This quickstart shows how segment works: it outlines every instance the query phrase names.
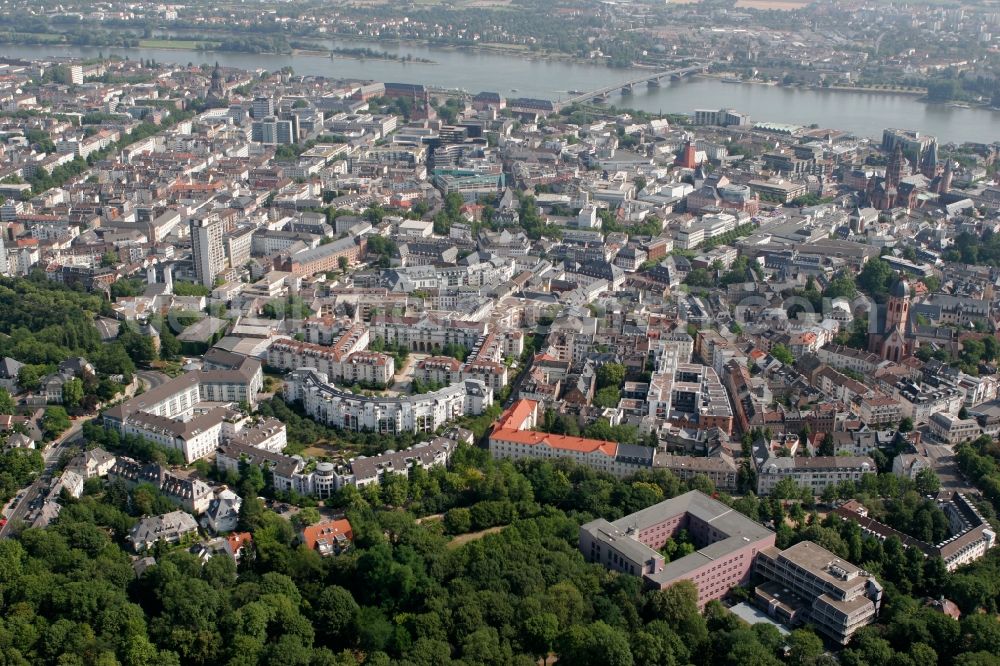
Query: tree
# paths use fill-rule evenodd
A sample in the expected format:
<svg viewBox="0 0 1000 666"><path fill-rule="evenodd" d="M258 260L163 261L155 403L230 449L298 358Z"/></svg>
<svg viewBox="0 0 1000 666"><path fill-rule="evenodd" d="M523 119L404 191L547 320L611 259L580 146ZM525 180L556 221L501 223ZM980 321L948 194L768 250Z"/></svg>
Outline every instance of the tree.
<svg viewBox="0 0 1000 666"><path fill-rule="evenodd" d="M182 346L169 325L164 325L159 329L160 341L160 347L159 351L161 360L174 360L180 357L182 350Z"/></svg>
<svg viewBox="0 0 1000 666"><path fill-rule="evenodd" d="M349 591L342 587L334 585L325 588L321 594L316 605L314 618L318 632L332 643L342 642L346 639L353 639L359 606Z"/></svg>
<svg viewBox="0 0 1000 666"><path fill-rule="evenodd" d="M802 495L802 490L791 477L784 477L776 483L771 493L771 496L778 499L799 499Z"/></svg>
<svg viewBox="0 0 1000 666"><path fill-rule="evenodd" d="M910 417L903 417L900 421L898 427L898 431L902 433L906 433L911 432L914 428L914 420Z"/></svg>
<svg viewBox="0 0 1000 666"><path fill-rule="evenodd" d="M852 301L857 295L857 287L854 279L851 275L845 274L841 274L834 278L823 292L823 296L832 299L844 298Z"/></svg>
<svg viewBox="0 0 1000 666"><path fill-rule="evenodd" d="M690 271L684 279L684 283L692 287L696 287L705 288L714 286L715 282L713 277L706 268L697 268Z"/></svg>
<svg viewBox="0 0 1000 666"><path fill-rule="evenodd" d="M857 279L857 285L867 293L878 300L886 295L894 279L894 273L890 265L879 257L868 260Z"/></svg>
<svg viewBox="0 0 1000 666"><path fill-rule="evenodd" d="M788 348L780 343L773 346L771 350L771 355L782 364L791 366L794 365L795 361L794 357Z"/></svg>
<svg viewBox="0 0 1000 666"><path fill-rule="evenodd" d="M581 666L632 666L634 662L630 646L621 632L602 621L598 621L588 626L574 625L559 638L558 651L560 661Z"/></svg>
<svg viewBox="0 0 1000 666"><path fill-rule="evenodd" d="M471 664L481 664L485 666L501 666L511 663L512 653L508 641L501 642L500 637L496 629L492 627L481 627L465 637L462 646L462 652L463 660Z"/></svg>
<svg viewBox="0 0 1000 666"><path fill-rule="evenodd" d="M349 259L345 256L340 256L337 260L339 269L342 273L346 274L348 270L349 266Z"/></svg>
<svg viewBox="0 0 1000 666"><path fill-rule="evenodd" d="M45 409L41 424L43 432L46 438L50 440L55 438L71 427L71 421L65 409L60 406L50 406Z"/></svg>
<svg viewBox="0 0 1000 666"><path fill-rule="evenodd" d="M647 597L643 612L647 618L663 620L680 635L684 637L688 645L699 645L708 638L707 624L698 609L698 590L691 581L681 581L670 586L663 590L653 590Z"/></svg>
<svg viewBox="0 0 1000 666"><path fill-rule="evenodd" d="M861 666L871 664L887 664L891 662L894 652L887 640L880 638L874 626L866 626L857 631L852 639L850 647L842 653L842 663L852 666Z"/></svg>
<svg viewBox="0 0 1000 666"><path fill-rule="evenodd" d="M16 403L6 388L0 388L0 414L5 414L9 415L14 413L16 409Z"/></svg>
<svg viewBox="0 0 1000 666"><path fill-rule="evenodd" d="M541 612L526 619L524 628L527 638L526 646L531 650L532 654L544 660L550 652L559 634L559 621L555 614L548 612Z"/></svg>
<svg viewBox="0 0 1000 666"><path fill-rule="evenodd" d="M788 657L790 666L813 666L817 660L825 651L822 640L812 631L807 629L796 629L790 634L788 639L789 653Z"/></svg>
<svg viewBox="0 0 1000 666"><path fill-rule="evenodd" d="M315 524L321 521L322 517L317 509L313 507L307 507L302 509L299 513L294 516L296 524L303 527Z"/></svg>
<svg viewBox="0 0 1000 666"><path fill-rule="evenodd" d="M444 515L444 526L447 533L452 534L463 534L471 531L471 515L469 509L465 508L452 508Z"/></svg>
<svg viewBox="0 0 1000 666"><path fill-rule="evenodd" d="M253 532L263 525L264 514L264 506L262 501L254 494L247 495L246 493L241 491L243 497L239 512L237 527L238 531L249 531Z"/></svg>
<svg viewBox="0 0 1000 666"><path fill-rule="evenodd" d="M915 478L915 483L917 491L923 495L935 495L940 489L940 482L938 477L934 470L930 468L925 468L920 470Z"/></svg>
<svg viewBox="0 0 1000 666"><path fill-rule="evenodd" d="M825 433L817 450L817 454L820 456L832 456L836 455L834 439L830 433Z"/></svg>
<svg viewBox="0 0 1000 666"><path fill-rule="evenodd" d="M608 386L597 391L592 402L596 406L606 408L612 408L617 406L620 400L620 393L617 387Z"/></svg>
<svg viewBox="0 0 1000 666"><path fill-rule="evenodd" d="M598 368L596 374L597 388L600 389L608 387L613 387L617 388L622 386L624 382L626 374L626 369L624 365L617 363L607 363Z"/></svg>
<svg viewBox="0 0 1000 666"><path fill-rule="evenodd" d="M84 386L82 381L78 378L73 378L64 383L62 389L62 397L63 403L69 409L75 409L79 407L84 397Z"/></svg>
<svg viewBox="0 0 1000 666"><path fill-rule="evenodd" d="M930 101L941 102L946 102L954 100L958 95L960 91L959 82L955 79L951 78L947 79L940 78L929 80L926 85L927 91L927 96Z"/></svg>
<svg viewBox="0 0 1000 666"><path fill-rule="evenodd" d="M39 389L41 385L41 379L45 376L46 372L45 366L31 365L26 364L19 369L18 374L18 385L23 389L27 391L35 391Z"/></svg>
<svg viewBox="0 0 1000 666"><path fill-rule="evenodd" d="M123 332L120 334L117 342L123 346L130 359L137 365L145 365L157 358L152 340L149 336L145 336L129 327L125 327Z"/></svg>

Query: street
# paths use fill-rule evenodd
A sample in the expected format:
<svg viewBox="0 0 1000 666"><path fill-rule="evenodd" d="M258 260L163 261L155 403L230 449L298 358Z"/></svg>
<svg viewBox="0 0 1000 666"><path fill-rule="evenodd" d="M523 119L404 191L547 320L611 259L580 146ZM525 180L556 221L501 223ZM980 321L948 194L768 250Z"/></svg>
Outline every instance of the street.
<svg viewBox="0 0 1000 666"><path fill-rule="evenodd" d="M169 378L166 374L155 370L140 370L135 373L138 378L142 381L147 391L161 385L166 382Z"/></svg>
<svg viewBox="0 0 1000 666"><path fill-rule="evenodd" d="M73 422L70 428L42 452L45 466L44 470L28 488L23 492L23 496L14 509L7 517L7 523L0 530L0 538L8 537L14 523L24 520L32 503L47 489L50 476L64 451L82 438L82 425L94 417L79 418Z"/></svg>
<svg viewBox="0 0 1000 666"><path fill-rule="evenodd" d="M950 446L942 444L922 443L921 445L927 456L931 459L933 468L939 478L942 490L950 490L968 494L978 494L977 490L968 483L960 471L953 451Z"/></svg>
<svg viewBox="0 0 1000 666"><path fill-rule="evenodd" d="M6 517L8 522L0 528L0 538L5 538L9 536L15 522L23 521L31 510L31 506L48 488L52 473L64 452L81 439L83 424L99 415L95 415L75 419L68 430L42 451L44 462L44 470L33 483L20 493L22 497L13 510ZM168 381L169 377L161 372L153 370L143 370L136 373L147 391Z"/></svg>

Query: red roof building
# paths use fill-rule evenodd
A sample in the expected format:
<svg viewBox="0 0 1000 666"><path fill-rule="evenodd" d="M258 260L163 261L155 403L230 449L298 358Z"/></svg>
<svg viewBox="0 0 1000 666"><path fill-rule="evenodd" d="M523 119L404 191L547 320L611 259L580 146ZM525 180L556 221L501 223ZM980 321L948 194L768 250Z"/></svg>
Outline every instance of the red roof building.
<svg viewBox="0 0 1000 666"><path fill-rule="evenodd" d="M301 541L310 549L318 551L322 556L337 554L345 551L353 540L353 532L351 524L345 519L327 521L303 528L300 537Z"/></svg>

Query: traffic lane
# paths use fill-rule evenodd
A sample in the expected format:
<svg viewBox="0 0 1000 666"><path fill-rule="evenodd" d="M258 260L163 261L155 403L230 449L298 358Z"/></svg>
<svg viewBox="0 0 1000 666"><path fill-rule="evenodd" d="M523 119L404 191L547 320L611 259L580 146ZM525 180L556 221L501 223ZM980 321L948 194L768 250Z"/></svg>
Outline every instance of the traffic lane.
<svg viewBox="0 0 1000 666"><path fill-rule="evenodd" d="M978 494L978 490L971 486L960 469L953 449L949 445L925 443L923 447L926 455L930 458L932 467L937 475L941 484L942 489L966 493Z"/></svg>
<svg viewBox="0 0 1000 666"><path fill-rule="evenodd" d="M158 387L170 379L165 373L153 370L145 370L135 373L146 386L146 391Z"/></svg>
<svg viewBox="0 0 1000 666"><path fill-rule="evenodd" d="M9 535L14 523L25 519L30 510L31 505L48 485L51 479L51 475L64 451L71 445L82 439L82 425L90 419L81 419L74 422L70 429L43 451L44 470L23 492L23 497L18 503L8 517L8 521L0 530L0 538L5 538Z"/></svg>

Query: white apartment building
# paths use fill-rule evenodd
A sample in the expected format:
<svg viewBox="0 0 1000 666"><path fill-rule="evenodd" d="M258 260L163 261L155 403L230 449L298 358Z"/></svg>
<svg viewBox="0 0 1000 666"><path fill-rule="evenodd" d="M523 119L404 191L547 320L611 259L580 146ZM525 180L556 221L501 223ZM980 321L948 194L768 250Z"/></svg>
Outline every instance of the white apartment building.
<svg viewBox="0 0 1000 666"><path fill-rule="evenodd" d="M428 352L437 347L441 348L448 344L458 344L468 349L472 349L480 337L488 332L490 326L485 322L474 322L452 319L438 319L427 316L419 317L399 317L379 316L373 318L370 325L370 334L373 339L379 338L388 344L403 345L412 351Z"/></svg>
<svg viewBox="0 0 1000 666"><path fill-rule="evenodd" d="M479 381L469 380L426 394L407 396L367 396L353 393L330 384L326 375L311 369L299 369L286 376L285 395L289 401L301 400L307 414L324 424L353 431L366 431L388 434L404 432L431 432L460 416L481 414L493 401L492 389Z"/></svg>
<svg viewBox="0 0 1000 666"><path fill-rule="evenodd" d="M852 405L862 422L871 427L899 422L902 412L900 402L888 396L877 394L873 396L857 398Z"/></svg>
<svg viewBox="0 0 1000 666"><path fill-rule="evenodd" d="M164 447L182 451L186 462L190 463L211 454L219 443L224 415L228 410L224 408L216 408L187 420L173 419L137 411L127 416L120 428L123 433L137 436L156 443Z"/></svg>
<svg viewBox="0 0 1000 666"><path fill-rule="evenodd" d="M227 267L225 247L223 240L224 231L222 222L217 216L211 215L207 217L192 219L190 223L190 235L192 243L192 252L196 275L200 283L207 287L214 287L215 277Z"/></svg>
<svg viewBox="0 0 1000 666"><path fill-rule="evenodd" d="M872 458L865 456L822 456L818 457L769 457L759 466L757 491L760 496L770 495L781 479L790 478L799 486L810 490L814 496L820 495L827 487L845 481L859 482L863 475L877 472L876 464Z"/></svg>
<svg viewBox="0 0 1000 666"><path fill-rule="evenodd" d="M957 444L975 439L981 432L979 424L976 420L971 418L961 419L956 415L946 412L938 412L931 415L928 421L928 430L939 440L950 445Z"/></svg>
<svg viewBox="0 0 1000 666"><path fill-rule="evenodd" d="M268 351L268 365L281 370L293 370L303 368L311 368L327 376L330 380L347 384L358 382L388 386L392 381L395 371L393 357L386 354L363 351L355 351L345 354L340 353L336 348L284 339L279 339L272 344Z"/></svg>
<svg viewBox="0 0 1000 666"><path fill-rule="evenodd" d="M167 447L180 450L188 463L210 454L218 444L222 433L223 421L230 417L232 411L221 406L198 408L199 403L245 404L253 408L263 384L262 368L258 361L247 358L239 361L235 369L218 369L189 372L131 399L110 408L103 413L104 424L121 432L145 438Z"/></svg>
<svg viewBox="0 0 1000 666"><path fill-rule="evenodd" d="M270 470L275 489L284 492L291 491L324 499L330 497L338 490L348 485L359 487L380 483L386 476L395 474L406 476L416 467L427 469L446 465L458 444L455 440L439 437L423 442L401 451L392 451L370 457L360 456L345 463L318 462L309 472L303 459L260 449L233 441L222 444L217 451L216 464L222 470L238 472L242 463L266 467Z"/></svg>
<svg viewBox="0 0 1000 666"><path fill-rule="evenodd" d="M911 418L917 426L928 422L932 414L944 411L956 415L964 404L965 394L961 389L944 386L936 388L920 385L908 380L902 380L892 387L893 396L901 403L901 416Z"/></svg>
<svg viewBox="0 0 1000 666"><path fill-rule="evenodd" d="M456 383L469 379L478 380L491 387L494 392L501 391L508 382L508 370L506 366L500 363L484 360L474 360L464 364L451 357L433 356L420 360L417 364L415 371L415 376L422 381L444 385Z"/></svg>

